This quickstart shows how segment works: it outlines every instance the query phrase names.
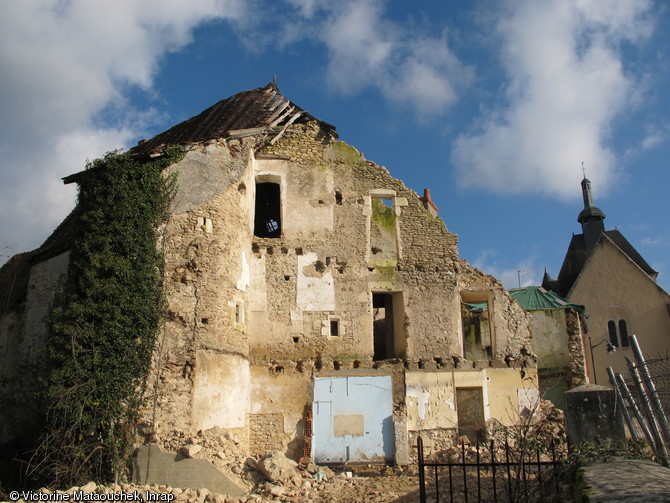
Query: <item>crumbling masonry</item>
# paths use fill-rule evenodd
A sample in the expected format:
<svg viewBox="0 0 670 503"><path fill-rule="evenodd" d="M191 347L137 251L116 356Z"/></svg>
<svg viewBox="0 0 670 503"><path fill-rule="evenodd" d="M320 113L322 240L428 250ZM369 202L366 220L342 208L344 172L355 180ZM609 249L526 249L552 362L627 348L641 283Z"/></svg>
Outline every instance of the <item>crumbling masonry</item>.
<svg viewBox="0 0 670 503"><path fill-rule="evenodd" d="M197 116L132 149L138 159L159 155L170 145L181 144L188 154L169 171L178 173L178 189L169 223L162 229L168 315L155 351L141 430L146 436L168 448L177 448L184 438L215 428L229 431L247 454L262 454L273 448L296 458L308 453L319 462L383 460L407 464L413 439L421 431L435 449L450 444L458 434L479 435L490 418L511 425L538 399L538 384L527 314L504 291L501 283L458 258L456 234L449 233L428 197L422 199L352 147L337 140L336 130L285 99L273 84L225 99ZM1 315L0 350L4 361L13 353L26 356L26 340L44 344L43 312L36 313L31 291L51 297L67 263L67 247L60 246L27 265L25 294ZM2 432L6 441L16 430L8 427ZM14 379L18 370L12 365L6 378Z"/></svg>

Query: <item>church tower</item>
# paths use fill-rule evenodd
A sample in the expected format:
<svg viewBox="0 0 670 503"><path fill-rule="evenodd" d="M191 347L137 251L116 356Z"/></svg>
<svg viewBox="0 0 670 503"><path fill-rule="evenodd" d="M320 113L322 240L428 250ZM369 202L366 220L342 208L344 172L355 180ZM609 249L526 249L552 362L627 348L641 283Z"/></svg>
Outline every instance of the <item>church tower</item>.
<svg viewBox="0 0 670 503"><path fill-rule="evenodd" d="M591 183L585 176L581 183L584 205L584 209L579 213L577 221L581 224L585 241L587 254L591 251L597 242L601 233L605 231L604 224L605 215L603 211L596 207L593 202L593 198L591 190Z"/></svg>

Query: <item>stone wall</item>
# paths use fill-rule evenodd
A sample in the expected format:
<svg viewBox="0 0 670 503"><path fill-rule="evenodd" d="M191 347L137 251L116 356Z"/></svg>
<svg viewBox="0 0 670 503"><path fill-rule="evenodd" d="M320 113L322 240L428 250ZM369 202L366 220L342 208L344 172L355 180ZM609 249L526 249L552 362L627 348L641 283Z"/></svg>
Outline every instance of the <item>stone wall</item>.
<svg viewBox="0 0 670 503"><path fill-rule="evenodd" d="M312 378L325 372L350 372L387 366L381 359L390 358L394 382L394 425L407 424L404 368L453 370L507 368L518 376L521 368L534 367L527 314L505 294L501 284L458 257L456 236L426 210L415 193L351 147L324 134L317 123L291 127L275 144L261 144L262 138L214 142L192 148L185 159L170 169L179 173L179 192L173 206L173 216L164 231L168 316L155 359L144 419L162 439L177 430L191 436L200 429L245 427L250 451L259 453L270 445L263 438L263 429L274 447L298 457L304 448L305 405L311 401ZM488 292L493 323L493 352L491 361L464 361L461 334L461 294L462 290ZM280 193L281 238L254 237L256 183L276 183ZM375 347L375 324L386 323L386 340L376 339L385 354ZM395 442L407 446L406 432Z"/></svg>
<svg viewBox="0 0 670 503"><path fill-rule="evenodd" d="M240 321L246 317L246 290L249 284L248 257L251 248L249 224L249 194L246 186L252 182L248 169L251 144L237 140L226 143L213 143L193 148L182 161L170 167L169 172L178 174L178 191L172 206L172 215L163 232L162 246L165 256L165 286L168 314L154 355L143 419L162 437L174 430L192 434L203 428L218 426L233 428L239 426L239 417L245 417L249 397L236 404L238 410L203 413L203 403L207 402L207 390L219 387L219 404L226 403L225 387L235 383L237 388L248 389L248 349L246 324ZM227 381L218 368L219 364L239 368L234 381Z"/></svg>
<svg viewBox="0 0 670 503"><path fill-rule="evenodd" d="M22 293L24 301L12 304L12 309L0 312L0 443L31 431L34 425L41 417L44 405L40 400L41 394L39 380L46 375L47 354L46 349L48 331L47 318L55 295L67 271L69 253L66 252L34 263L30 260L26 261L27 281ZM12 283L6 287L21 287Z"/></svg>
<svg viewBox="0 0 670 503"><path fill-rule="evenodd" d="M585 332L584 327L585 326L584 319L578 312L573 309L567 309L565 315L566 321L568 350L570 355L570 362L569 385L572 388L583 385L587 383L585 346L584 343Z"/></svg>
<svg viewBox="0 0 670 503"><path fill-rule="evenodd" d="M408 402L405 371L426 372L439 370L452 378L452 387L487 386L518 405L517 382L525 373L533 381L535 364L527 315L504 291L500 282L458 258L457 236L449 232L442 221L427 211L416 194L383 168L365 159L355 148L335 140L315 123L293 126L274 144L262 135L191 146L185 158L167 170L178 175L178 191L172 205L171 217L162 229L160 246L164 254L167 315L154 352L142 414L141 432L169 449L203 431L233 430L241 448L258 455L272 446L297 457L304 451L305 428L315 375L390 372L393 383L393 420L397 460L407 459ZM44 346L44 317L67 262L67 256L37 263L25 306L3 314L0 324L5 360L11 352L7 340L18 341L24 331ZM468 361L463 356L461 306L464 292L487 297L492 341L490 360ZM281 236L275 238L254 236L258 183L274 183L279 187ZM451 424L418 425L414 430L448 431ZM508 406L493 399L491 415L506 413ZM23 361L35 363L33 348L26 345Z"/></svg>

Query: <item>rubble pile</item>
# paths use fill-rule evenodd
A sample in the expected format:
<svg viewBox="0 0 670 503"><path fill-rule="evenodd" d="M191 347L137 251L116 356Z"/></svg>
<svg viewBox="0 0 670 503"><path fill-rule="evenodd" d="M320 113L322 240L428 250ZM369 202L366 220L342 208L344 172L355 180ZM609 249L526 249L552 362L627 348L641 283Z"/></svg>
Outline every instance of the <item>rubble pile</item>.
<svg viewBox="0 0 670 503"><path fill-rule="evenodd" d="M400 503L416 501L418 493L418 478L415 473L410 475L401 468L378 466L356 466L337 473L327 466L316 465L311 458L302 458L298 464L287 458L280 451L273 451L257 461L248 458L244 469L254 474L258 483L243 496L236 498L211 492L207 489L184 489L162 485L117 484L99 485L91 482L81 487L73 487L63 491L54 491L44 488L31 492L19 493L18 503L41 501L37 494L69 494L71 501L160 501L187 503L260 503L275 502L298 503ZM123 500L117 497L123 493Z"/></svg>

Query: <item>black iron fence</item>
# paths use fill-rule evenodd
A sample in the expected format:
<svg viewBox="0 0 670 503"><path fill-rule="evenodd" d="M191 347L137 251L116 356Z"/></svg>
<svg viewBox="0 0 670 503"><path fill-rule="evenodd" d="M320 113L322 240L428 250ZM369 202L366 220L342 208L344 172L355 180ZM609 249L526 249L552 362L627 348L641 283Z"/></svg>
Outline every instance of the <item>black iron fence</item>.
<svg viewBox="0 0 670 503"><path fill-rule="evenodd" d="M571 501L568 485L563 484L567 454L564 448L557 448L553 440L546 444L522 444L511 447L507 441L497 444L492 440L484 445L467 446L462 442L459 447L442 452L429 461L424 458L423 438L419 437L417 441L420 491L420 502L449 503L489 502L530 503Z"/></svg>

